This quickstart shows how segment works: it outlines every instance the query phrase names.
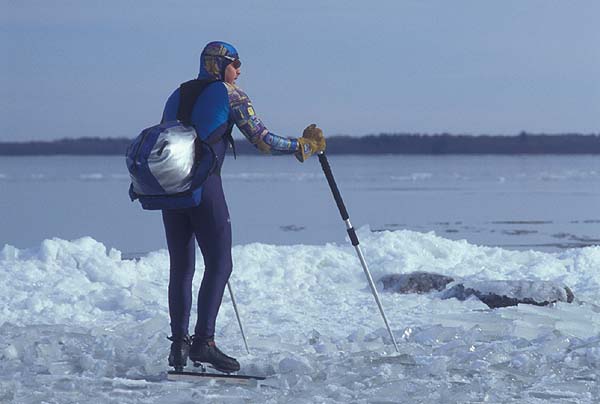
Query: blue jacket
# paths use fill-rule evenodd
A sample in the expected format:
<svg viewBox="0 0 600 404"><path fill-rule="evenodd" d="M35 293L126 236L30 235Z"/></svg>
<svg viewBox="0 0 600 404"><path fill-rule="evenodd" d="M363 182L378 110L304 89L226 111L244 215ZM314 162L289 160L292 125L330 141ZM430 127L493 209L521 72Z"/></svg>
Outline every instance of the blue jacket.
<svg viewBox="0 0 600 404"><path fill-rule="evenodd" d="M211 42L204 50L201 56L199 79L210 79L217 80L207 86L198 98L192 110L191 121L194 126L199 137L205 140L212 140L225 134L235 124L243 135L261 152L273 154L291 154L297 151L299 146L297 139L278 136L270 132L256 114L250 98L237 86L223 81L225 69L231 58L238 59L237 51L230 45L223 42ZM176 119L179 102L179 87L171 94L166 103L163 114L163 122ZM226 149L225 141L215 146L215 150L221 164Z"/></svg>

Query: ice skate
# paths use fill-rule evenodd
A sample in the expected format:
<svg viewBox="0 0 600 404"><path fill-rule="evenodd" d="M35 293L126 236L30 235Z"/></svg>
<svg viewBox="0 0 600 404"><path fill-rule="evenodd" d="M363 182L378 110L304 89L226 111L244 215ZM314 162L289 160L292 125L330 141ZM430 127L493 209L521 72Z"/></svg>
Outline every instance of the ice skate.
<svg viewBox="0 0 600 404"><path fill-rule="evenodd" d="M226 355L217 347L213 339L206 340L196 337L192 337L192 345L188 356L195 366L206 364L223 373L230 373L240 371L240 364L236 359Z"/></svg>
<svg viewBox="0 0 600 404"><path fill-rule="evenodd" d="M188 336L181 338L168 337L172 342L168 360L169 366L174 367L176 371L182 371L186 365L188 356L190 351L191 343L191 338Z"/></svg>

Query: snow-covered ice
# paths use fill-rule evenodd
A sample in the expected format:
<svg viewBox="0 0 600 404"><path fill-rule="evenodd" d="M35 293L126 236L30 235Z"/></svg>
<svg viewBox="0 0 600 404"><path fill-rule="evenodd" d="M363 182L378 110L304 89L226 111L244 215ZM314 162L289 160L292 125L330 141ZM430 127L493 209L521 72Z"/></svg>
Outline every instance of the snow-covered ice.
<svg viewBox="0 0 600 404"><path fill-rule="evenodd" d="M0 402L35 403L105 402L110 403L258 402L329 403L455 402L532 403L590 403L600 401L600 306L596 304L600 293L600 247L574 249L552 254L532 251L511 251L444 239L434 234L403 231L373 233L363 227L358 235L374 279L390 274L428 271L476 282L516 279L550 281L571 287L577 299L571 304L561 302L545 307L524 305L492 310L477 299L443 300L436 294L380 294L401 352L395 353L351 244L278 246L255 243L234 247L234 270L231 281L252 353L246 354L229 297L225 297L217 323L217 341L224 350L240 359L243 373L268 376L263 386L240 387L206 383L170 382L166 381L169 325L167 305L168 253L163 249L134 260L123 259L120 252L87 237L72 241L50 238L34 249L19 249L5 244L0 253ZM196 287L200 279L203 263L198 253Z"/></svg>

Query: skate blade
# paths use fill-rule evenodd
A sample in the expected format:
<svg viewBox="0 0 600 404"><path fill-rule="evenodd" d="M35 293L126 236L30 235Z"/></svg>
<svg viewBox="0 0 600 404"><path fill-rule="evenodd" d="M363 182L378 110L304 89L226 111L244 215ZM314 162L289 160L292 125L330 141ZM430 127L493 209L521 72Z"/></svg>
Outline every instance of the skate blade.
<svg viewBox="0 0 600 404"><path fill-rule="evenodd" d="M203 380L213 380L226 383L248 385L267 379L265 377L249 375L227 374L221 374L205 372L174 371L173 371L168 371L167 379L171 381L193 381L195 382Z"/></svg>
<svg viewBox="0 0 600 404"><path fill-rule="evenodd" d="M212 369L223 374L228 374L226 375L234 374L238 371L229 371L218 368L213 365L209 363L199 362L192 362L195 369L196 368L200 368L201 372L203 373L207 373L207 369Z"/></svg>

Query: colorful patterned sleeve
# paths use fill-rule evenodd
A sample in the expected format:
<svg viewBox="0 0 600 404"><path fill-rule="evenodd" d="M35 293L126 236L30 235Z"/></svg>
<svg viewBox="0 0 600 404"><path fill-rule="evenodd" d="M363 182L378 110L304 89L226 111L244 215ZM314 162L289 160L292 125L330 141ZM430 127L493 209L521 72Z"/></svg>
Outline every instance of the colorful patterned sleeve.
<svg viewBox="0 0 600 404"><path fill-rule="evenodd" d="M226 83L228 91L231 114L231 118L235 124L246 138L259 150L264 153L273 154L292 154L298 150L298 143L297 139L282 137L269 132L255 112L250 99L240 88L232 84Z"/></svg>

